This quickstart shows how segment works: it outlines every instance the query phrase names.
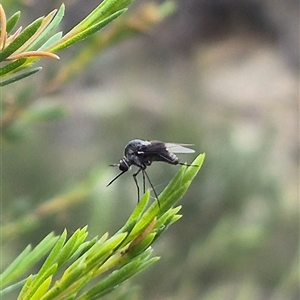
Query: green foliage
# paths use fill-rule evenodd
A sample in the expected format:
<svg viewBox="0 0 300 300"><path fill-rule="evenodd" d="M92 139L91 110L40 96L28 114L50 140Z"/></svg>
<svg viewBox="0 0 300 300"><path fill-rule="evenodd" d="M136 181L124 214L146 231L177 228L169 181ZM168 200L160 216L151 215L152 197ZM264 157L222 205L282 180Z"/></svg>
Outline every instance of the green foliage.
<svg viewBox="0 0 300 300"><path fill-rule="evenodd" d="M39 60L45 58L60 59L56 53L82 40L86 39L80 46L77 54L73 55L69 62L60 63L56 65L58 69L47 81L38 85L39 95L45 95L60 88L65 82L84 70L87 63L93 59L95 55L99 55L101 50L124 37L148 30L150 26L157 23L174 11L174 5L168 1L160 5L151 4L142 6L138 11L127 15L116 22L100 35L93 34L102 29L126 11L128 5L134 1L123 0L125 1L106 0L101 2L91 13L72 29L64 35L59 29L65 13L65 8L64 4L47 15L37 19L23 29L17 26L22 12L16 12L7 20L4 8L0 4L0 60L1 64L0 71L0 87L6 86L24 79L42 70L41 66L32 66ZM25 89L10 91L8 96L2 93L1 110L2 108L1 135L8 141L15 141L21 137L27 124L34 120L52 120L61 117L64 112L61 106L49 105L44 103L37 108L25 109L32 102L37 91L31 87L29 97ZM22 103L17 100L22 98ZM93 35L93 39L87 39ZM33 110L35 115L32 115Z"/></svg>
<svg viewBox="0 0 300 300"><path fill-rule="evenodd" d="M39 68L35 68L34 71L30 70L25 71L22 75L13 76L25 68L28 68L36 61L44 57L59 58L55 53L79 41L84 39L100 30L116 18L125 12L127 6L133 1L123 0L125 1L105 0L100 4L83 20L69 32L63 36L61 33L53 33L59 25L64 15L65 7L62 3L60 8L49 13L47 16L38 18L30 24L22 31L20 27L15 33L10 34L17 24L20 17L20 12L15 12L6 22L6 14L1 4L0 7L0 20L1 24L0 41L0 62L5 65L0 69L0 76L9 76L10 78L1 81L1 86L7 85L29 76L39 71ZM13 63L5 63L9 61L13 61Z"/></svg>
<svg viewBox="0 0 300 300"><path fill-rule="evenodd" d="M182 166L176 175L159 197L160 206L156 200L148 207L150 192L146 192L123 227L109 239L107 233L101 237L87 240L87 227L76 230L72 236L68 238L66 230L59 236L49 235L32 250L29 245L1 275L1 296L5 296L13 290L22 287L18 300L32 299L48 300L59 299L98 299L114 290L122 283L158 260L158 257L152 257L151 245L169 226L181 217L177 214L181 206L174 207L187 190L202 165L205 155L201 154L194 161L190 167ZM37 274L27 276L25 283L24 276L30 272L31 267L41 261L46 253L49 253Z"/></svg>
<svg viewBox="0 0 300 300"><path fill-rule="evenodd" d="M149 205L150 191L145 194L123 227L109 239L108 234L88 240L87 227L76 230L69 238L65 230L60 236L48 235L34 248L30 245L2 272L0 279L0 296L3 297L19 290L18 299L97 299L109 293L122 283L158 260L158 256L153 258L151 246L167 228L181 217L178 213L181 207L173 207L186 191L203 163L204 155L200 155L195 161L193 167L183 166L159 198L161 206L156 202ZM59 58L55 53L90 36L103 28L125 12L131 1L125 0L105 0L92 11L85 19L64 35L58 29L65 13L64 5L46 15L35 20L22 30L18 25L21 13L16 11L7 21L4 9L0 5L1 30L0 41L1 79L0 86L8 85L21 80L40 71L41 67L33 67L34 63L43 58ZM29 123L41 120L45 121L56 119L64 114L64 109L61 105L45 103L30 105L34 93L31 85L12 92L14 100L1 102L3 113L1 134L8 142L22 135ZM8 239L11 234L21 234L39 226L44 217L70 206L84 198L91 192L95 179L99 174L92 176L64 194L45 202L20 218L1 227L3 239ZM148 29L149 25L159 21L175 8L168 2L153 11L153 6L140 11L142 16L138 20L131 16L121 21L109 32L97 39L97 47L89 43L86 49L92 45L93 54L125 36ZM46 87L41 87L41 92L45 94L67 80L74 67L72 63L64 65L60 74ZM87 60L74 58L82 66ZM79 55L87 53L80 49ZM91 52L86 57L92 58ZM40 266L39 271L33 271Z"/></svg>
<svg viewBox="0 0 300 300"><path fill-rule="evenodd" d="M9 283L15 280L22 275L29 269L47 253L53 246L57 239L52 233L43 239L38 246L37 246L32 251L30 245L25 248L23 252L19 255L1 275L1 287L5 287Z"/></svg>
<svg viewBox="0 0 300 300"><path fill-rule="evenodd" d="M21 14L21 12L19 11L14 14L7 20L6 27L7 34L10 34L13 29L14 29L18 22Z"/></svg>
<svg viewBox="0 0 300 300"><path fill-rule="evenodd" d="M33 68L21 74L19 74L8 79L4 81L0 82L0 87L11 84L18 81L26 78L38 72L43 68L41 67L35 67L37 68ZM23 65L23 63L19 64L22 65ZM10 69L9 72L11 71ZM17 60L16 62L18 62Z"/></svg>

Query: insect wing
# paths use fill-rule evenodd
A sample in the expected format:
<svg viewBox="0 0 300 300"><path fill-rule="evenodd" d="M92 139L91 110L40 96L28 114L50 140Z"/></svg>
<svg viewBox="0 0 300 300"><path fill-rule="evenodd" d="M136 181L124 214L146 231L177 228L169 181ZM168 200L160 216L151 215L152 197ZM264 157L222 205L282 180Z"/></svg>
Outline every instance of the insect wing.
<svg viewBox="0 0 300 300"><path fill-rule="evenodd" d="M166 147L165 143L158 141L150 141L150 143L149 144L144 146L143 149L143 151L147 154L157 154L166 152Z"/></svg>
<svg viewBox="0 0 300 300"><path fill-rule="evenodd" d="M167 143L163 144L165 145L166 149L173 153L183 153L187 154L189 153L193 153L196 151L185 146L194 146L191 144L185 144Z"/></svg>

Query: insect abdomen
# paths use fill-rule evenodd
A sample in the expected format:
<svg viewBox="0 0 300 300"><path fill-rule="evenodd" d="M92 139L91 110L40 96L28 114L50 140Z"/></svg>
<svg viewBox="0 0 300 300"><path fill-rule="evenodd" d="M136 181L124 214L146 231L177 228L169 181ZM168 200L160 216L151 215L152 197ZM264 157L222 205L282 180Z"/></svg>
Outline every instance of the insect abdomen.
<svg viewBox="0 0 300 300"><path fill-rule="evenodd" d="M171 160L170 163L176 165L179 163L179 159L178 158L175 154L171 153L169 153L169 156Z"/></svg>
<svg viewBox="0 0 300 300"><path fill-rule="evenodd" d="M177 165L179 162L179 161L178 157L174 154L170 152L167 152L163 153L158 153L154 155L148 156L150 161L159 161L168 163L173 165Z"/></svg>

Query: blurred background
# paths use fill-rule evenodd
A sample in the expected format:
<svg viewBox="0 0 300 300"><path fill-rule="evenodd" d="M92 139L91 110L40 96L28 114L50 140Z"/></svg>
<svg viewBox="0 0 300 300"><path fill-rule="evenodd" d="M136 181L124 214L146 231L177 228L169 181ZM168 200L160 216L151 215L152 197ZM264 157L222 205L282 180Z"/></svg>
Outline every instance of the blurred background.
<svg viewBox="0 0 300 300"><path fill-rule="evenodd" d="M135 138L193 144L197 154L180 156L182 161L191 162L198 153L206 152L205 164L181 202L183 218L172 226L154 246L155 255L162 256L160 260L106 299L180 300L199 299L256 299L295 300L300 298L299 287L299 2L295 0L214 0L177 0L177 8L170 16L135 32L96 53L64 82L57 79L64 65L74 66L81 61L77 55L85 43L91 47L92 40L83 42L59 53L61 60L57 62L43 62L44 69L38 75L4 88L1 93L5 102L14 99L27 99L21 118L12 125L2 143L2 269L30 243L35 245L52 230L59 235L65 227L71 232L88 224L91 237L108 232L112 235L124 223L136 205L137 197L131 174L127 173L106 189L106 185L119 171L108 166L121 160L126 143ZM61 2L32 0L20 1L2 0L8 16L17 10L22 10L22 21L24 25L58 7ZM65 33L97 6L97 1L66 1L66 12L62 29ZM157 163L150 167L148 173L158 193L166 186L179 167ZM165 2L140 0L130 6L128 13L137 24L142 18L140 12L146 10L155 17L155 6ZM52 122L38 121L33 113L50 105L58 105L65 113L64 117ZM64 195L71 195L71 200L64 201Z"/></svg>

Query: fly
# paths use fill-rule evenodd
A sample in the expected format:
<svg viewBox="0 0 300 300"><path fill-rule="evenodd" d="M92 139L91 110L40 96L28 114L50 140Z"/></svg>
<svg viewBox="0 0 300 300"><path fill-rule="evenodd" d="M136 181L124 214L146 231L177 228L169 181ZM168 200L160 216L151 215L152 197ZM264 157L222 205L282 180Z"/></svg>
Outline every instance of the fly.
<svg viewBox="0 0 300 300"><path fill-rule="evenodd" d="M138 196L138 202L140 198L140 189L136 177L141 171L143 178L143 190L145 194L145 177L146 177L151 187L158 202L159 207L160 205L157 194L149 177L145 169L153 163L151 162L158 161L165 162L174 165L181 165L192 166L180 162L178 157L173 153L194 153L194 150L186 147L187 146L191 146L190 144L186 144L166 143L159 141L147 141L136 139L129 142L126 146L124 152L124 156L118 164L113 164L109 166L114 166L119 168L122 171L108 183L107 186L111 185L114 181L130 169L131 166L133 165L139 168L133 175L134 182L137 188Z"/></svg>

